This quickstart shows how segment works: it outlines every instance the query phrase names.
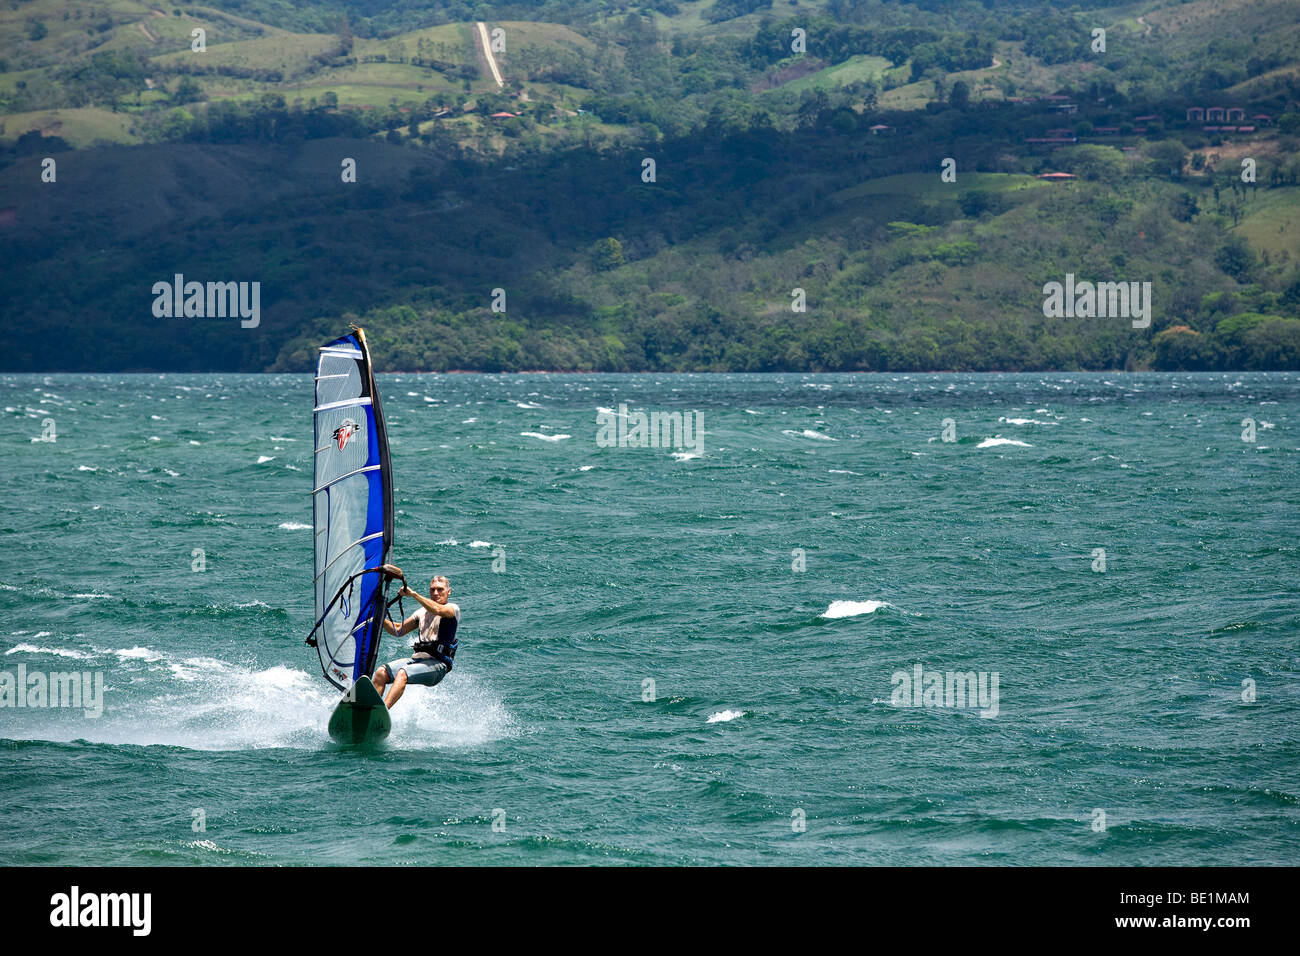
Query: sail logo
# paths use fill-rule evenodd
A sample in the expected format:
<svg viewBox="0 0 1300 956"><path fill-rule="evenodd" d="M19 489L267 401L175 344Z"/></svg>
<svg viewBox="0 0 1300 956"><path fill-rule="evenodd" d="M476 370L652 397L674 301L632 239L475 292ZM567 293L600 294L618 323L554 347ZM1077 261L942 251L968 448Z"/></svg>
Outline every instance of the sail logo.
<svg viewBox="0 0 1300 956"><path fill-rule="evenodd" d="M76 928L81 927L130 927L136 937L147 936L151 933L151 916L152 902L150 893L81 893L78 885L73 885L69 893L56 893L51 898L50 924L54 927Z"/></svg>
<svg viewBox="0 0 1300 956"><path fill-rule="evenodd" d="M332 437L337 443L339 451L343 451L347 443L360 432L361 426L359 423L350 419L345 419L339 427L334 430Z"/></svg>
<svg viewBox="0 0 1300 956"><path fill-rule="evenodd" d="M160 281L153 285L152 292L154 296L153 315L158 318L215 318L240 317L242 328L257 328L260 323L260 282L213 282L185 281L183 274L177 273L171 283Z"/></svg>
<svg viewBox="0 0 1300 956"><path fill-rule="evenodd" d="M54 672L28 671L25 664L19 664L16 673L0 670L0 708L76 708L85 710L85 716L93 719L103 715L104 672Z"/></svg>
<svg viewBox="0 0 1300 956"><path fill-rule="evenodd" d="M1048 282L1043 287L1044 300L1042 310L1044 317L1051 318L1071 317L1132 318L1132 328L1147 329L1151 324L1152 282L1075 282L1075 274L1068 273L1064 284L1057 282Z"/></svg>
<svg viewBox="0 0 1300 956"><path fill-rule="evenodd" d="M894 686L890 699L891 705L901 707L938 707L955 708L980 707L980 718L993 718L999 714L999 672L953 672L925 671L920 663L914 665L912 672L901 670L891 674L891 682Z"/></svg>

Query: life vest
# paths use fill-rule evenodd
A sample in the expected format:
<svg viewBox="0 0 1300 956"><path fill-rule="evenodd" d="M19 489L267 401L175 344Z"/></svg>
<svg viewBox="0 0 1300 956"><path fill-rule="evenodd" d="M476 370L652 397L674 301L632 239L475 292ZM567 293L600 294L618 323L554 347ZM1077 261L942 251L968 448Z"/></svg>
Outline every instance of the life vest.
<svg viewBox="0 0 1300 956"><path fill-rule="evenodd" d="M431 641L417 641L413 646L413 651L417 653L426 653L447 666L449 673L452 668L455 654L459 644L456 634L459 622L459 616L449 618L443 617L438 622L438 633L435 639Z"/></svg>

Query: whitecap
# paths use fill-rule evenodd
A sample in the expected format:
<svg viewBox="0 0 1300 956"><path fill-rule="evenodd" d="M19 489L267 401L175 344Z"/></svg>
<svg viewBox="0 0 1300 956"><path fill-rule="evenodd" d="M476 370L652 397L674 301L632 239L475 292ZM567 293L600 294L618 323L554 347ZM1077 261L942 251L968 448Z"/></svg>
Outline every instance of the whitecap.
<svg viewBox="0 0 1300 956"><path fill-rule="evenodd" d="M883 607L888 606L888 602L876 600L858 601L837 600L832 602L828 608L819 616L825 619L836 619L873 613Z"/></svg>
<svg viewBox="0 0 1300 956"><path fill-rule="evenodd" d="M822 433L811 429L805 429L801 432L793 430L787 429L781 433L798 437L804 437L827 441L834 441L838 440Z"/></svg>
<svg viewBox="0 0 1300 956"><path fill-rule="evenodd" d="M130 659L152 661L161 660L162 656L147 648L137 646L127 649L119 649L111 650L111 653L122 659L126 660Z"/></svg>
<svg viewBox="0 0 1300 956"><path fill-rule="evenodd" d="M95 655L65 648L48 648L26 643L21 643L5 652L6 656L17 653L43 654L74 659L89 659ZM35 636L50 636L50 632L43 632Z"/></svg>

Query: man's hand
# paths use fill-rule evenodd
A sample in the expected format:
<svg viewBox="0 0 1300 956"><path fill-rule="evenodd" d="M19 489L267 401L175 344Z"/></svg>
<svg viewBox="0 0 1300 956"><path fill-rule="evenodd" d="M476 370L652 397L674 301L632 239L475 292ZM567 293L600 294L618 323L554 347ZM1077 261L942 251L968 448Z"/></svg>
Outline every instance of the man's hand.
<svg viewBox="0 0 1300 956"><path fill-rule="evenodd" d="M399 592L399 596L411 596L413 597L418 596L404 581L403 586Z"/></svg>

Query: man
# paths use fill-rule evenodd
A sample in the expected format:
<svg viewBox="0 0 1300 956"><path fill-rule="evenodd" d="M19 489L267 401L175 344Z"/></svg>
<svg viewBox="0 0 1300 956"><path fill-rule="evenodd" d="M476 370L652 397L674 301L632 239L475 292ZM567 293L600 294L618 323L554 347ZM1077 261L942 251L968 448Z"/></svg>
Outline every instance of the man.
<svg viewBox="0 0 1300 956"><path fill-rule="evenodd" d="M374 674L374 685L382 696L388 683L392 685L384 699L389 710L400 699L408 683L435 686L450 672L458 644L456 633L460 620L460 608L449 600L451 588L448 578L439 574L431 579L428 599L407 587L400 568L386 564L385 569L393 576L404 581L400 596L413 598L422 606L398 627L387 617L382 625L388 633L399 636L418 630L411 657L395 660L380 666Z"/></svg>

